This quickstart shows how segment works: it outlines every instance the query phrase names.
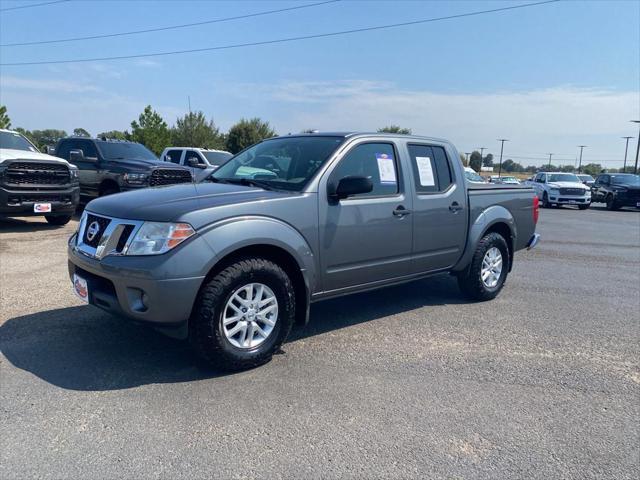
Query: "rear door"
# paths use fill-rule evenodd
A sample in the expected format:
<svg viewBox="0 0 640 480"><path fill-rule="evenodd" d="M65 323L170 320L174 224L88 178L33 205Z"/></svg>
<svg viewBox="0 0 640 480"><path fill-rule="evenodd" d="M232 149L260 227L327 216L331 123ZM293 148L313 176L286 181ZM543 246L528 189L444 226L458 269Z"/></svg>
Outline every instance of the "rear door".
<svg viewBox="0 0 640 480"><path fill-rule="evenodd" d="M443 146L424 143L408 143L407 148L413 174L413 184L415 191L413 223L413 246L410 273L421 273L452 267L460 258L464 249L467 237L468 217L466 192L463 178L457 178L451 160Z"/></svg>
<svg viewBox="0 0 640 480"><path fill-rule="evenodd" d="M406 193L406 182L398 155L397 145L391 141L368 141L364 140L351 147L337 163L325 173L320 183L319 200L319 223L320 259L324 291L333 291L365 284L381 282L408 274L412 239L412 222L409 213L412 207L411 193ZM330 184L337 185L340 179L347 176L364 176L370 178L373 184L372 192L353 196L339 201L329 199L326 188Z"/></svg>

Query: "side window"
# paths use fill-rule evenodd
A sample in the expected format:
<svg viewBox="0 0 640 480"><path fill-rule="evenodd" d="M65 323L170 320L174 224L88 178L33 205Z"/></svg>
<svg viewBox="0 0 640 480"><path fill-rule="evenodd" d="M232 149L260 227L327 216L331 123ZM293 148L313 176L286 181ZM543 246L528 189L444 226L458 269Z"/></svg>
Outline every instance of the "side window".
<svg viewBox="0 0 640 480"><path fill-rule="evenodd" d="M186 152L184 162L183 164L186 166L189 166L189 162L191 159L195 159L198 164L204 164L204 162L198 153L194 151L190 150Z"/></svg>
<svg viewBox="0 0 640 480"><path fill-rule="evenodd" d="M89 158L98 158L97 150L93 142L84 140L82 141L76 141L77 145L75 148L81 149L83 151L84 157Z"/></svg>
<svg viewBox="0 0 640 480"><path fill-rule="evenodd" d="M181 150L169 150L165 155L165 160L179 165L182 152Z"/></svg>
<svg viewBox="0 0 640 480"><path fill-rule="evenodd" d="M546 179L546 175L544 174L540 174L538 180L539 183L545 183Z"/></svg>
<svg viewBox="0 0 640 480"><path fill-rule="evenodd" d="M362 176L372 179L373 189L370 193L354 196L357 197L382 196L397 194L399 190L398 185L398 170L394 146L387 143L365 143L357 146L348 152L331 174L330 181L336 185L343 178L349 176Z"/></svg>
<svg viewBox="0 0 640 480"><path fill-rule="evenodd" d="M443 148L438 146L434 146L414 144L409 144L408 148L414 175L416 190L419 193L430 193L446 191L453 184L453 178L449 161Z"/></svg>

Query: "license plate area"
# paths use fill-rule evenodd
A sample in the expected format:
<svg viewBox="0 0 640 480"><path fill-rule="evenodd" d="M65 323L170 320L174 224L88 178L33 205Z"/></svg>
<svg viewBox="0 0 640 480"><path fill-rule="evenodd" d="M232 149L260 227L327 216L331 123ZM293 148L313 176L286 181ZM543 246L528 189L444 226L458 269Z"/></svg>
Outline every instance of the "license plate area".
<svg viewBox="0 0 640 480"><path fill-rule="evenodd" d="M34 203L34 213L48 213L52 211L52 207L51 203Z"/></svg>
<svg viewBox="0 0 640 480"><path fill-rule="evenodd" d="M73 289L76 296L83 302L88 303L89 299L89 292L87 280L77 274L74 273L73 278Z"/></svg>

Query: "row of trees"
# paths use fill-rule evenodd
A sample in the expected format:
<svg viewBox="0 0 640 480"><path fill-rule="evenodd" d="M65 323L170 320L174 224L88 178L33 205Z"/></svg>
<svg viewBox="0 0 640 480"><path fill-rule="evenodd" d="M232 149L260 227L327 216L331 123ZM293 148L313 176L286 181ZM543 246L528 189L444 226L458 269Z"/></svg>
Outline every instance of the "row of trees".
<svg viewBox="0 0 640 480"><path fill-rule="evenodd" d="M230 128L227 133L222 133L212 120L208 120L202 111L190 112L177 119L171 128L158 112L148 105L135 121L131 121L130 130L113 130L100 133L96 136L138 142L143 144L158 155L168 146L190 146L225 150L236 153L247 147L264 139L276 136L275 130L265 121L258 118L242 119ZM507 158L502 163L501 171L505 173L534 173L540 170L559 172L573 172L576 168L572 165L552 165L546 164L540 167L532 165L526 166ZM61 138L68 136L65 130L50 129L29 131L19 127L15 129L26 136L41 149L53 145ZM484 167L493 167L494 171L498 171L498 166L491 153L483 157L479 151L473 151L468 159L460 153L461 162L478 172ZM413 130L396 125L390 125L377 130L377 132L410 135ZM600 163L588 163L581 168L583 172L592 175L597 175L606 169ZM11 122L5 106L0 106L0 128L11 128ZM91 137L90 133L82 128L75 128L72 136ZM607 168L606 171L613 173L623 171L623 169ZM629 166L625 171L633 174L633 167Z"/></svg>

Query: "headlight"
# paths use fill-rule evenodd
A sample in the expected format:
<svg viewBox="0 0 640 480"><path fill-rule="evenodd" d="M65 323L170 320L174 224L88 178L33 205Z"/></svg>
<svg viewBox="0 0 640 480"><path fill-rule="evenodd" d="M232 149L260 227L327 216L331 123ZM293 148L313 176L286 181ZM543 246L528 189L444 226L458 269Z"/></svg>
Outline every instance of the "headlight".
<svg viewBox="0 0 640 480"><path fill-rule="evenodd" d="M145 222L138 231L127 250L126 255L153 255L162 254L172 249L196 233L189 224L185 223Z"/></svg>
<svg viewBox="0 0 640 480"><path fill-rule="evenodd" d="M123 176L125 182L133 184L141 184L145 182L148 176L148 174L144 173L125 173Z"/></svg>
<svg viewBox="0 0 640 480"><path fill-rule="evenodd" d="M76 168L71 168L69 169L70 175L70 179L73 180L77 180L78 178L78 169Z"/></svg>
<svg viewBox="0 0 640 480"><path fill-rule="evenodd" d="M550 194L555 195L559 195L559 189L551 188L549 192Z"/></svg>

